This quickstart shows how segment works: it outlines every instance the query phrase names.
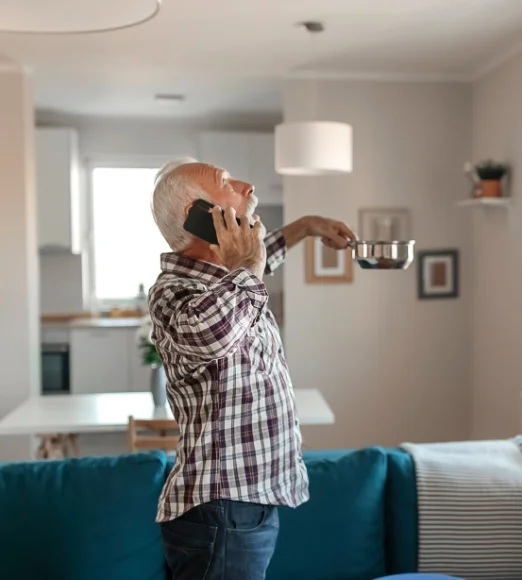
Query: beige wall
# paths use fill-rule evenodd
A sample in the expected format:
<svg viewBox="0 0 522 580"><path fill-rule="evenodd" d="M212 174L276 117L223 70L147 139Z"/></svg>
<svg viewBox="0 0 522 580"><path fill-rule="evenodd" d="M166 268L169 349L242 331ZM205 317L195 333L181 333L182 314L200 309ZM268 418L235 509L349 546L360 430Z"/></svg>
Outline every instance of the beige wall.
<svg viewBox="0 0 522 580"><path fill-rule="evenodd" d="M39 386L39 364L37 254L36 247L36 222L33 157L33 118L31 94L25 74L9 65L0 70L0 323L0 418L31 394L37 394ZM0 441L0 460L27 458L30 452L30 443L27 437L8 438L2 437Z"/></svg>
<svg viewBox="0 0 522 580"><path fill-rule="evenodd" d="M470 285L471 237L468 215L454 203L468 192L461 168L471 153L471 89L468 85L325 81L317 85L303 80L287 82L285 93L285 118L290 121L314 118L313 103L317 103L317 118L350 122L354 129L354 172L350 176L315 178L287 178L285 184L285 221L307 214L323 214L338 217L357 227L357 213L360 207L410 207L413 218L413 233L419 249L455 247L461 249L461 298L457 300L419 301L416 295L416 267L404 272L368 272L356 270L353 285L310 286L304 283L304 252L302 246L291 253L285 271L285 311L286 349L295 388L319 387L336 413L335 426L305 429L305 438L312 447L348 447L375 444L396 444L404 440L429 441L468 438L471 428L472 365L471 323L472 289Z"/></svg>
<svg viewBox="0 0 522 580"><path fill-rule="evenodd" d="M522 352L521 341L522 327L522 54L476 82L473 92L473 161L491 157L512 164L511 193L513 197L512 209L475 209L470 217L473 222L473 240L475 255L473 282L474 294L474 390L473 435L478 438L508 437L521 432Z"/></svg>

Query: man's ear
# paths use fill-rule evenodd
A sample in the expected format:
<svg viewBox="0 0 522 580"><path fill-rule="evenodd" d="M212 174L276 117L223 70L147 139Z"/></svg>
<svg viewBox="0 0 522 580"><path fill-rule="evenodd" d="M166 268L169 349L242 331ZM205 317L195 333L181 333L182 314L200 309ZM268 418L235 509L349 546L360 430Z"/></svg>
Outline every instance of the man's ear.
<svg viewBox="0 0 522 580"><path fill-rule="evenodd" d="M187 217L190 210L194 205L196 200L192 201L192 202L185 206L184 211L185 217Z"/></svg>

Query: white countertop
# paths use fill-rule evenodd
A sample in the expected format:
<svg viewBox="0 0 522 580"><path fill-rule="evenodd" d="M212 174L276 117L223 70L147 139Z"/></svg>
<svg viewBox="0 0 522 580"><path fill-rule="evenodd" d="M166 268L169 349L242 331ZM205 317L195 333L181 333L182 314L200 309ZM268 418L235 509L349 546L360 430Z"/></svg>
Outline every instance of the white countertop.
<svg viewBox="0 0 522 580"><path fill-rule="evenodd" d="M172 417L169 408L154 408L151 395L149 392L133 393L107 393L103 394L42 396L29 398L0 421L0 435L13 435L17 434L32 435L51 433L116 432L126 430L129 415L142 419L163 418ZM310 425L333 424L335 420L334 414L320 392L315 389L294 389L298 416L301 425Z"/></svg>
<svg viewBox="0 0 522 580"><path fill-rule="evenodd" d="M83 319L76 319L71 321L68 326L73 329L82 328L92 329L115 328L136 328L141 325L142 319L140 318L87 318Z"/></svg>
<svg viewBox="0 0 522 580"><path fill-rule="evenodd" d="M141 326L142 318L104 318L100 317L98 318L78 318L68 321L42 322L42 327L45 329L59 329L63 330L76 329L100 329L137 328Z"/></svg>

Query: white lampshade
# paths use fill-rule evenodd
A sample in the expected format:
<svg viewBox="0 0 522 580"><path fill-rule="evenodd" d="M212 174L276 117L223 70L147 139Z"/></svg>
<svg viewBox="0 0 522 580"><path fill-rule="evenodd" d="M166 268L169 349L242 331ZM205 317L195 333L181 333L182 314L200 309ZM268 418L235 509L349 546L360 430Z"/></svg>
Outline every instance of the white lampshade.
<svg viewBox="0 0 522 580"><path fill-rule="evenodd" d="M314 121L310 122L297 122L280 124L275 129L275 160L276 172L283 175L293 175L306 176L350 173L353 169L353 158L352 127L346 123Z"/></svg>
<svg viewBox="0 0 522 580"><path fill-rule="evenodd" d="M0 32L17 33L52 34L83 33L100 32L120 29L138 25L152 19L159 11L161 0L35 0L0 0Z"/></svg>

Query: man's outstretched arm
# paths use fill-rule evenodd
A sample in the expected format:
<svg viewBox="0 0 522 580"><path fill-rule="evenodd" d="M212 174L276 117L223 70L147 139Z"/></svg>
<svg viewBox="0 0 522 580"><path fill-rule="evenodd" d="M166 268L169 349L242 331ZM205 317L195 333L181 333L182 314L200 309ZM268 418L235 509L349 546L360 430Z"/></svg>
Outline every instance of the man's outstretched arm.
<svg viewBox="0 0 522 580"><path fill-rule="evenodd" d="M350 228L342 222L317 216L306 216L291 223L278 230L269 233L265 239L265 243L267 252L266 274L271 274L283 263L286 257L286 251L299 243L306 238L312 236L322 238L323 243L328 246L335 249L345 249L350 240L356 240L356 236Z"/></svg>

